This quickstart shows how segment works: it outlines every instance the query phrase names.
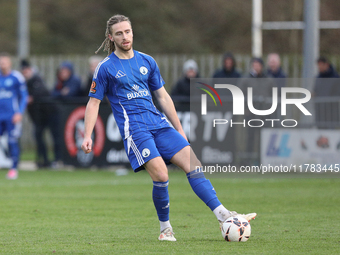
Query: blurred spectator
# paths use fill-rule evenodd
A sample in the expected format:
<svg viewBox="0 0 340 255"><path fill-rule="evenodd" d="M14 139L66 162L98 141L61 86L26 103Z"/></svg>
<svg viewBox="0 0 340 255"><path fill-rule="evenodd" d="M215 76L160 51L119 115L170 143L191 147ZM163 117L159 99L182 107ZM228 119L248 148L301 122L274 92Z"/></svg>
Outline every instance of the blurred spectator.
<svg viewBox="0 0 340 255"><path fill-rule="evenodd" d="M223 55L222 68L223 69L218 70L214 73L213 78L240 78L241 76L241 75L236 69L236 62L234 57L232 53L228 52Z"/></svg>
<svg viewBox="0 0 340 255"><path fill-rule="evenodd" d="M91 87L93 76L93 75L97 66L103 59L102 57L95 55L93 56L91 56L88 61L89 63L89 70L85 84L83 92L83 96L88 96Z"/></svg>
<svg viewBox="0 0 340 255"><path fill-rule="evenodd" d="M197 64L194 60L190 59L184 63L183 68L183 72L184 76L178 80L174 87L171 93L171 95L175 101L190 102L190 79L193 78L197 78L199 77L198 72L198 68Z"/></svg>
<svg viewBox="0 0 340 255"><path fill-rule="evenodd" d="M66 61L62 63L57 71L57 82L53 91L52 94L53 97L62 98L67 98L81 96L81 81L79 77L74 74L74 70L73 65L71 62Z"/></svg>
<svg viewBox="0 0 340 255"><path fill-rule="evenodd" d="M246 99L248 94L248 88L253 88L252 91L253 98L252 102L255 109L260 110L266 110L270 108L271 104L272 93L272 89L275 85L273 78L267 77L264 71L264 64L262 58L252 58L250 65L250 72L248 76L241 81L241 87L243 91ZM253 164L258 164L259 160L260 144L259 136L260 137L260 127L247 127L247 145L246 149L247 153L247 157L248 161L244 163ZM252 119L258 119L263 120L269 118L273 118L268 116L259 116L252 113L247 109L245 112L245 121L247 122Z"/></svg>
<svg viewBox="0 0 340 255"><path fill-rule="evenodd" d="M328 59L324 57L320 57L317 61L318 68L319 74L318 72L317 78L314 89L314 94L316 97L329 96L340 96L340 91L339 87L340 85L336 83L330 82L325 83L325 81L318 78L339 78L338 74L332 65L328 60Z"/></svg>
<svg viewBox="0 0 340 255"><path fill-rule="evenodd" d="M54 143L54 162L60 161L61 146L60 141L61 143L58 124L59 115L55 104L50 99L50 93L46 87L44 82L35 69L31 65L28 60L23 60L21 63L21 71L26 80L29 96L27 109L30 117L34 125L34 133L37 149L36 163L38 167L48 167L51 165L48 159L48 150L44 138L44 131L48 128L50 129ZM54 166L57 163L53 163Z"/></svg>
<svg viewBox="0 0 340 255"><path fill-rule="evenodd" d="M324 57L320 57L317 62L319 73L316 78L313 94L315 98L316 123L319 128L323 128L327 129L332 128L339 127L339 102L334 101L327 98L327 97L340 96L340 88L339 79L333 79L335 78L339 78L339 76L328 59Z"/></svg>
<svg viewBox="0 0 340 255"><path fill-rule="evenodd" d="M264 63L262 59L263 58L252 58L250 65L251 65L250 72L248 76L250 78L266 78L267 76L264 72Z"/></svg>
<svg viewBox="0 0 340 255"><path fill-rule="evenodd" d="M281 67L281 61L280 56L276 53L272 53L268 55L267 60L267 64L268 68L267 73L273 77L274 78L285 78L287 77Z"/></svg>
<svg viewBox="0 0 340 255"><path fill-rule="evenodd" d="M267 64L268 68L267 72L268 76L270 76L274 78L278 78L280 79L275 79L276 86L278 89L278 96L281 97L281 88L284 87L285 87L286 79L285 79L287 76L281 67L281 61L280 56L276 53L272 53L268 55L267 60Z"/></svg>
<svg viewBox="0 0 340 255"><path fill-rule="evenodd" d="M21 135L22 125L22 119L27 103L27 89L24 78L21 73L15 70L12 70L12 63L10 55L7 53L1 53L0 56L0 138L6 131L8 138L8 146L12 162L12 166L7 175L7 179L17 179L18 175L18 166L20 155L19 139Z"/></svg>

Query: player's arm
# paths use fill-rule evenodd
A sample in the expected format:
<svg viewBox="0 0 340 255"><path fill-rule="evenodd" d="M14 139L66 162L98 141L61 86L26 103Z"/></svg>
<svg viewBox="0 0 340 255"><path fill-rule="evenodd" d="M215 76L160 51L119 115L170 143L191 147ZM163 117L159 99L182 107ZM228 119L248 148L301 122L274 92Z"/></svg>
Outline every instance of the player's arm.
<svg viewBox="0 0 340 255"><path fill-rule="evenodd" d="M84 122L85 127L84 138L81 148L86 153L90 153L92 150L92 141L91 136L98 116L99 106L101 102L102 101L93 97L90 97L89 101L88 101L85 113L85 118Z"/></svg>
<svg viewBox="0 0 340 255"><path fill-rule="evenodd" d="M170 96L167 92L164 87L162 87L157 90L154 91L154 94L158 101L161 108L165 114L168 119L176 130L187 140L187 138L184 132L181 124L177 115L174 104Z"/></svg>

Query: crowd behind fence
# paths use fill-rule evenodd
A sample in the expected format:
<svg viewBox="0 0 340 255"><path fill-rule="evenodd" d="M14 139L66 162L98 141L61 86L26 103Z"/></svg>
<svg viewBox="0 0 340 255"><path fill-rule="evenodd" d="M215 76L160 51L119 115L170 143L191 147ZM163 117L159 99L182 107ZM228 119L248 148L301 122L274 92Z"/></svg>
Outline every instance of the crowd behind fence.
<svg viewBox="0 0 340 255"><path fill-rule="evenodd" d="M157 62L166 85L165 86L168 91L182 74L182 69L184 62L188 59L193 59L198 63L200 77L211 77L216 70L222 67L222 56L215 54L185 55L165 55L157 54L153 56ZM55 83L56 71L61 63L66 60L70 61L74 64L75 72L84 80L86 77L88 70L88 60L90 56L86 55L74 55L70 56L66 55L51 55L49 56L33 56L29 59L33 65L37 67L41 75L45 80L48 87L51 89ZM287 73L288 77L295 78L301 77L302 73L302 57L297 55L283 55L281 57L282 69ZM244 75L248 74L249 71L251 56L247 55L237 55L236 53L235 57L237 65L237 69ZM336 70L340 65L340 57L334 57L329 58ZM14 59L14 68L18 69L20 64L18 59Z"/></svg>

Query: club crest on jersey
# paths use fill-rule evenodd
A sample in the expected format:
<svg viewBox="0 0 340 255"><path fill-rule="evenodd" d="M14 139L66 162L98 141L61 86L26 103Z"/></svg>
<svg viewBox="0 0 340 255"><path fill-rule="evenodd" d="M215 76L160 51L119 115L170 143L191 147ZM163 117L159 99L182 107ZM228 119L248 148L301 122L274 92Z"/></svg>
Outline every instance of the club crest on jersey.
<svg viewBox="0 0 340 255"><path fill-rule="evenodd" d="M148 73L148 69L144 66L140 67L140 73L144 75L146 75Z"/></svg>
<svg viewBox="0 0 340 255"><path fill-rule="evenodd" d="M149 156L150 156L150 150L148 148L144 148L142 152L142 156L145 158Z"/></svg>
<svg viewBox="0 0 340 255"><path fill-rule="evenodd" d="M13 80L11 79L7 79L4 81L4 85L8 87L12 86L13 84Z"/></svg>

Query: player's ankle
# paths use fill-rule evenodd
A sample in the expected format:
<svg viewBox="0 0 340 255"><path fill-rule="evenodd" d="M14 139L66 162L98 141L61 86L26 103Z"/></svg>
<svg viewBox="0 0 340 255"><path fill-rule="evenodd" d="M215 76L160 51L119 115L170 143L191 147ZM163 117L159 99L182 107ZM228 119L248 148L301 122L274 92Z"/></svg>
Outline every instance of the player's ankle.
<svg viewBox="0 0 340 255"><path fill-rule="evenodd" d="M160 232L161 232L167 228L171 228L172 230L172 227L169 220L167 221L160 221Z"/></svg>

